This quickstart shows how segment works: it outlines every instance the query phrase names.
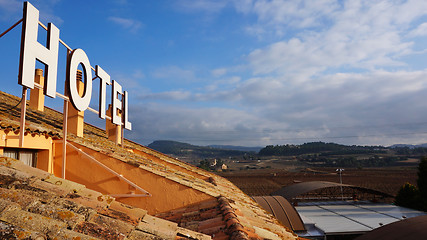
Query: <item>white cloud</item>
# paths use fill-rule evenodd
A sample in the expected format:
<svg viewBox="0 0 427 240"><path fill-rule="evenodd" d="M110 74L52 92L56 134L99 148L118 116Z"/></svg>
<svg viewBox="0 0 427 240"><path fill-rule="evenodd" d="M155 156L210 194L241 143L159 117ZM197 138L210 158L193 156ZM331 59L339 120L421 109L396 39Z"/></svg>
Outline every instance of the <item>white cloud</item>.
<svg viewBox="0 0 427 240"><path fill-rule="evenodd" d="M142 108L149 108L138 112L149 116L139 116L134 119L143 119L140 127L149 132L141 135L154 139L172 139L201 144L217 142L246 145L258 145L296 143L321 140L352 144L391 144L401 141L421 141L426 128L427 113L424 109L424 94L427 90L427 71L410 72L404 71L394 72L377 71L370 73L345 73L329 75L309 80L305 83L287 82L279 78L254 78L239 84L234 89L209 93L194 93L187 91L173 91L146 95ZM180 101L195 101L224 102L228 106L240 106L239 109L221 108L201 108L179 105ZM149 103L147 107L146 100L174 100L174 105Z"/></svg>
<svg viewBox="0 0 427 240"><path fill-rule="evenodd" d="M137 79L141 79L145 78L145 74L140 70L135 70L133 74L132 75L133 78Z"/></svg>
<svg viewBox="0 0 427 240"><path fill-rule="evenodd" d="M21 2L17 0L0 0L0 20L3 21L9 21L13 18L12 22L20 19L20 16L22 19L22 10L23 6L22 2Z"/></svg>
<svg viewBox="0 0 427 240"><path fill-rule="evenodd" d="M134 118L142 121L137 125L143 130L133 133L135 137L144 136L142 140L171 139L198 144L211 144L217 141L223 144L256 145L299 143L310 141L331 141L350 144L390 144L402 142L423 142L426 136L427 127L424 97L427 90L427 70L411 71L404 57L414 53L415 37L424 37L427 31L424 23L419 23L421 17L427 15L426 1L337 1L327 0L323 1L235 0L235 7L239 13L256 16L256 22L245 27L260 39L259 47L250 50L246 56L250 67L241 66L236 70L228 66L207 72L215 80L205 81L205 86L198 88L199 93L186 89L140 95L144 105ZM152 71L153 78L168 79L196 79L195 72L175 66L169 66ZM203 11L212 1L199 1L200 6L191 6L192 10ZM226 5L223 1L215 8L214 12L224 9ZM252 72L252 76L245 78L249 68ZM204 103L219 107L205 107Z"/></svg>
<svg viewBox="0 0 427 240"><path fill-rule="evenodd" d="M125 29L130 31L132 33L136 33L144 26L140 21L132 19L127 18L115 17L109 17L108 19L113 22Z"/></svg>
<svg viewBox="0 0 427 240"><path fill-rule="evenodd" d="M427 36L427 23L423 23L421 24L415 29L411 31L408 35L410 37L416 37L423 36Z"/></svg>
<svg viewBox="0 0 427 240"><path fill-rule="evenodd" d="M217 68L219 69L215 69L211 71L211 74L215 77L220 77L226 74L227 73L227 69L225 68Z"/></svg>
<svg viewBox="0 0 427 240"><path fill-rule="evenodd" d="M240 110L223 108L195 108L181 107L157 104L145 104L144 106L138 107L138 111L130 111L135 114L130 117L134 128L141 132L132 131L127 137L146 143L150 143L154 140L163 139L173 139L180 141L198 144L213 144L217 143L226 144L235 144L254 145L258 144L258 140L262 134L262 129L254 127L261 122L265 125L269 125L269 121L252 115Z"/></svg>
<svg viewBox="0 0 427 240"><path fill-rule="evenodd" d="M167 67L162 67L157 69L150 74L155 78L164 79L169 79L191 81L195 79L195 76L193 71L180 68L181 67L173 66L165 66Z"/></svg>
<svg viewBox="0 0 427 240"><path fill-rule="evenodd" d="M187 91L183 91L177 90L175 91L171 91L156 93L148 93L140 94L139 97L140 99L159 100L165 100L180 101L189 100L193 97L191 93Z"/></svg>
<svg viewBox="0 0 427 240"><path fill-rule="evenodd" d="M175 2L175 3L178 9L183 10L181 11L196 12L217 13L227 6L228 2L228 0L179 0Z"/></svg>
<svg viewBox="0 0 427 240"><path fill-rule="evenodd" d="M246 27L248 33L256 35L259 39L263 39L263 35L267 33L272 32L279 36L286 36L287 29L298 29L307 28L322 27L326 25L335 10L340 8L340 4L335 0L319 0L315 1L305 0L294 0L290 1L284 0L235 0L234 4L237 11L249 15L255 15L258 19L257 23L251 25Z"/></svg>
<svg viewBox="0 0 427 240"><path fill-rule="evenodd" d="M133 69L135 70L130 70L127 72L113 72L111 73L112 79L119 81L123 88L125 90L131 93L131 95L135 95L140 94L143 92L147 92L148 90L140 83L142 83L141 79L145 79L145 75L142 71L138 69Z"/></svg>
<svg viewBox="0 0 427 240"><path fill-rule="evenodd" d="M127 5L128 4L128 0L114 0L115 3L119 5Z"/></svg>
<svg viewBox="0 0 427 240"><path fill-rule="evenodd" d="M240 12L245 13L245 14L250 13L253 7L253 0L233 0L235 7L239 13Z"/></svg>
<svg viewBox="0 0 427 240"><path fill-rule="evenodd" d="M21 17L22 19L23 2L18 0L0 0L0 20L4 21L8 21L12 19L18 21ZM56 0L49 0L42 2L36 2L32 3L40 12L40 21L44 23L53 22L56 26L60 26L63 22L63 19L58 16L54 14L53 7L59 2Z"/></svg>
<svg viewBox="0 0 427 240"><path fill-rule="evenodd" d="M23 5L21 1L17 0L0 0L0 9L1 9L7 12L16 12L21 10Z"/></svg>
<svg viewBox="0 0 427 240"><path fill-rule="evenodd" d="M329 15L339 6L336 0L321 0L313 1L307 0L295 1L275 0L271 1L265 0L257 0L253 5L252 11L256 13L260 21L270 24L281 24L292 25L290 26L301 28L317 26L319 23L317 20Z"/></svg>
<svg viewBox="0 0 427 240"><path fill-rule="evenodd" d="M406 40L401 34L411 30L410 23L422 14L427 15L427 5L421 5L422 11L418 10L413 16L401 17L399 13L399 8L410 8L409 4L392 5L387 2L346 1L341 9L336 8L330 16L331 26L299 33L296 37L274 43L266 47L254 50L250 53L248 58L255 74L284 74L288 76L298 76L302 79L318 74L327 69L344 67L349 68L375 69L377 68L401 66L405 64L399 58L412 52L413 42ZM264 6L268 2L261 1ZM282 20L275 19L279 24ZM331 1L325 1L326 6ZM277 4L281 1L272 1ZM425 26L420 26L420 30Z"/></svg>
<svg viewBox="0 0 427 240"><path fill-rule="evenodd" d="M241 81L241 77L237 76L234 76L226 78L213 82L212 84L208 85L206 89L209 91L214 91L220 88L223 89L227 89L231 87L234 88L236 84L237 84Z"/></svg>

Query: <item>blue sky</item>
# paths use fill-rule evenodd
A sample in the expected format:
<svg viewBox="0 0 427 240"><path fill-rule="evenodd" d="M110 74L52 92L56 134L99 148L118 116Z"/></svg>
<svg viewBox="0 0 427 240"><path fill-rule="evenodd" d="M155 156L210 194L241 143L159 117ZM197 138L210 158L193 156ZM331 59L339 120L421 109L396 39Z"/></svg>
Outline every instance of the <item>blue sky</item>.
<svg viewBox="0 0 427 240"><path fill-rule="evenodd" d="M60 38L73 48L81 48L86 52L92 65L99 65L129 93L130 115L134 130L125 132L126 137L143 144L162 139L181 141L199 145L224 144L255 146L321 141L364 145L406 143L414 144L427 142L427 1L421 0L368 1L300 0L151 0L144 1L120 0L88 1L43 0L30 2L40 11L40 20L45 24L52 21L60 30ZM0 63L2 67L1 90L20 96L21 89L17 82L21 25L0 39ZM0 0L0 33L22 18L22 0ZM58 80L58 92L62 92L65 67L65 48L60 46ZM87 113L85 121L102 127L104 123L91 113ZM62 101L58 98L47 100L48 106L62 110ZM97 108L97 87L93 93L91 107ZM39 38L41 43L47 32L39 30Z"/></svg>

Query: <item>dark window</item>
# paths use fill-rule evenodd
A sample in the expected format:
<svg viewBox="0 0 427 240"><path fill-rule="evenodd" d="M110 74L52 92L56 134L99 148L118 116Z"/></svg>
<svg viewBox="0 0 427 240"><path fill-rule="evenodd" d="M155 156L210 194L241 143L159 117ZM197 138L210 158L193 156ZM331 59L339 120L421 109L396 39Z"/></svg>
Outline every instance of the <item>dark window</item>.
<svg viewBox="0 0 427 240"><path fill-rule="evenodd" d="M37 151L33 150L25 149L9 149L5 148L4 151L3 155L6 157L8 157L16 159L21 161L30 166L35 167L37 166Z"/></svg>

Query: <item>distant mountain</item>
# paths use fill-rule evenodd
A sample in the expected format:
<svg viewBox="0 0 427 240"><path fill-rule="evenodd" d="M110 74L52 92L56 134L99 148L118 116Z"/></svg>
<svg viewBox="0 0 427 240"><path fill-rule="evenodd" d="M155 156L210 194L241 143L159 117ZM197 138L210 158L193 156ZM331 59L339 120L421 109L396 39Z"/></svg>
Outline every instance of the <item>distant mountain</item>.
<svg viewBox="0 0 427 240"><path fill-rule="evenodd" d="M180 142L167 140L158 140L148 145L148 147L160 152L173 155L182 157L197 158L226 158L231 157L242 156L250 152L248 151L241 151L229 149L224 149L216 148L209 146L198 146Z"/></svg>
<svg viewBox="0 0 427 240"><path fill-rule="evenodd" d="M146 147L148 147L160 152L167 154L173 154L178 153L185 149L192 149L196 147L192 145L191 144L173 141L165 140L158 140L153 142Z"/></svg>
<svg viewBox="0 0 427 240"><path fill-rule="evenodd" d="M415 148L415 145L407 144L395 144L388 147L391 148L408 148L412 149Z"/></svg>
<svg viewBox="0 0 427 240"><path fill-rule="evenodd" d="M207 147L210 147L220 149L234 150L246 152L254 152L258 153L263 147L246 147L242 146L224 145L210 145Z"/></svg>
<svg viewBox="0 0 427 240"><path fill-rule="evenodd" d="M390 148L408 148L412 149L417 148L427 148L427 143L425 143L423 144L414 145L410 144L395 144L388 147Z"/></svg>

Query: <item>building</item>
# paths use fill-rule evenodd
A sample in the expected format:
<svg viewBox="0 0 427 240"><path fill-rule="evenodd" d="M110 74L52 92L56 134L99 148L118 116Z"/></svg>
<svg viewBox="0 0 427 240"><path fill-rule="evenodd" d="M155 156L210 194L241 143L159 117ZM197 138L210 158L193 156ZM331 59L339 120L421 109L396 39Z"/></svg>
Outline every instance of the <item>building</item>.
<svg viewBox="0 0 427 240"><path fill-rule="evenodd" d="M84 226L90 226L94 229L115 229L115 239L134 238L132 234L141 232L162 238L171 239L186 236L191 239L295 239L296 235L282 225L271 215L267 213L249 197L227 180L131 141L124 139L123 144L119 145L114 141L108 139L109 132L86 123L83 126L83 136L79 137L71 131L67 134L65 167L63 169L63 114L46 107L42 111L34 108L33 97L27 104L25 131L20 129L20 98L1 92L0 97L0 153L8 158L2 158L1 178L11 180L5 183L0 190L8 193L0 196L0 201L12 202L24 215L43 223L53 220L61 222L60 231L64 231L96 238L105 239L98 231L90 231ZM23 219L1 217L12 214L10 207L0 213L0 220L8 226L25 230L30 234L35 232L46 238L53 236L50 222L38 228ZM35 214L32 206L45 205L47 209L63 209L63 204L56 199L68 200L92 211L91 215L80 214L77 210L69 212L79 217L70 223L68 218L62 219L60 213L44 212ZM11 197L17 194L36 195L40 192L53 193L56 200L46 200L42 197L31 198L30 204L21 204L19 199ZM119 218L112 218L103 212L109 210L123 217L132 219L132 215L127 216L126 209L134 209L140 213L131 226ZM116 223L115 228L108 227L104 220L98 220L98 215ZM39 183L62 187L52 192ZM165 228L166 234L154 227L160 221ZM27 167L12 160L12 158L19 159ZM21 147L19 138L23 132L23 144ZM146 220L147 226L138 228L134 226L140 226ZM119 206L123 213L115 210L115 206ZM124 225L126 231L118 227ZM65 180L61 177L65 172Z"/></svg>
<svg viewBox="0 0 427 240"><path fill-rule="evenodd" d="M415 210L384 203L374 203L366 201L337 201L333 202L314 202L301 204L296 208L299 214L302 218L308 232L300 234L300 236L313 239L353 239L358 236L369 233L371 231L386 225L421 216L426 216L426 213ZM380 238L383 239L390 239L388 238Z"/></svg>
<svg viewBox="0 0 427 240"><path fill-rule="evenodd" d="M22 28L18 83L22 88L21 99L0 91L0 174L0 237L10 239L297 239L296 235L281 224L229 181L124 138L123 129L131 130L132 126L128 118L128 93L99 66L91 67L87 54L81 49L72 49L59 38L59 29L51 22L47 27L39 21L39 11L28 2L24 2L22 19L0 35L1 37L20 24ZM59 50L59 43L67 49L67 75L63 94L56 91ZM59 112L44 106L45 95L53 98L58 96L64 100L63 111ZM100 82L99 93L99 111L89 108L92 91L92 85L95 80ZM105 130L84 122L86 114L95 112L101 119L105 119ZM41 27L47 31L47 46L38 42L38 31ZM110 84L112 100L107 111L106 90ZM35 68L37 60L45 66L45 72ZM30 101L27 95L29 89Z"/></svg>
<svg viewBox="0 0 427 240"><path fill-rule="evenodd" d="M349 185L330 182L318 181L311 182L302 182L286 186L273 193L273 196L261 196L253 197L264 209L271 213L286 226L294 231L301 237L312 239L347 240L356 238L365 234L371 237L368 239L389 239L390 235L387 237L378 237L383 233L393 228L391 227L384 227L390 225L395 226L406 226L413 222L419 225L411 228L411 235L420 236L425 232L425 226L421 227L425 222L426 213L415 210L379 202L382 200L388 199L392 196L375 190ZM359 196L365 200L360 201L353 196ZM376 231L376 229L381 228L383 225L385 230ZM397 224L400 222L405 222L407 223ZM375 232L370 236L371 231ZM413 218L418 220L409 220Z"/></svg>

